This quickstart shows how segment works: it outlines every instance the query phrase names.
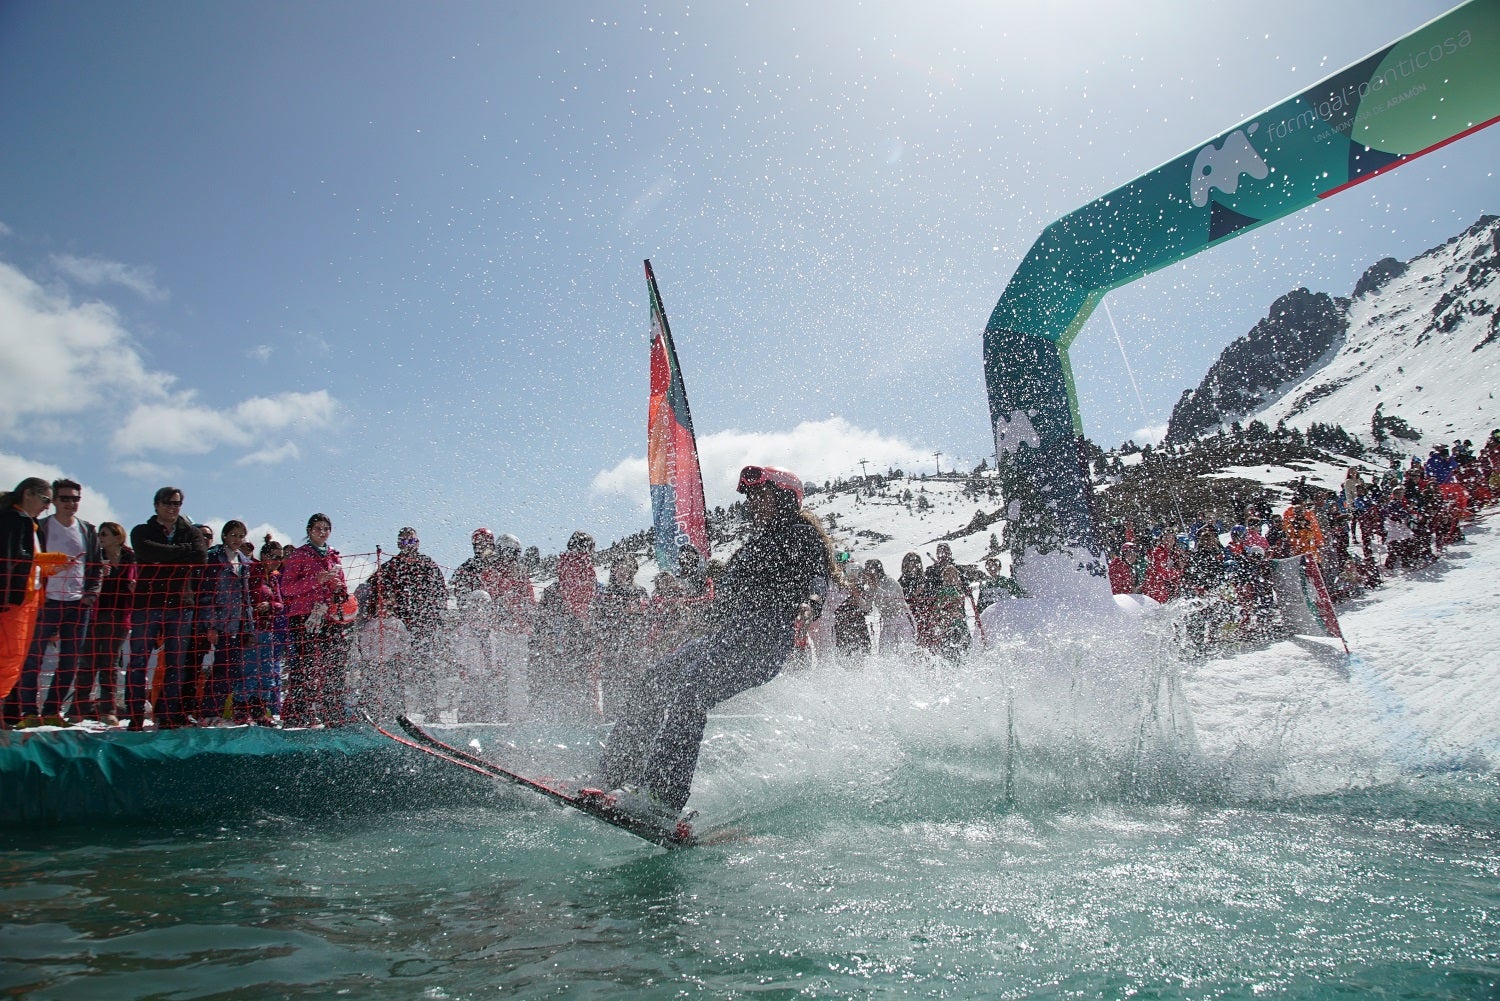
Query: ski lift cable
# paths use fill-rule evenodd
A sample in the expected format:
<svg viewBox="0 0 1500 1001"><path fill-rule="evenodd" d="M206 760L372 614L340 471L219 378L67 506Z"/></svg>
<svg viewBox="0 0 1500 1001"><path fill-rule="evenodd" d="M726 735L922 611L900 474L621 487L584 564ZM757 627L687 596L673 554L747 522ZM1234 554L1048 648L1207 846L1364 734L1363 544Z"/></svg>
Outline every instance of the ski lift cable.
<svg viewBox="0 0 1500 1001"><path fill-rule="evenodd" d="M1136 396L1144 427L1148 427L1150 422L1139 387L1128 358L1122 338L1108 306L1108 302L1104 300L1103 304L1106 316L1113 332L1121 355L1125 370Z"/></svg>

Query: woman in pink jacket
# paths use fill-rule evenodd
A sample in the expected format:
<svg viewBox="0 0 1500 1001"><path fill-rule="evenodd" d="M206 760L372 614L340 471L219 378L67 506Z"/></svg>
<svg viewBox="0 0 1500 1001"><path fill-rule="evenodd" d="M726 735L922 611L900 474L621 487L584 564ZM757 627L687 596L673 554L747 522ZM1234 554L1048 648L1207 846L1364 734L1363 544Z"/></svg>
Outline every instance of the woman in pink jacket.
<svg viewBox="0 0 1500 1001"><path fill-rule="evenodd" d="M281 575L281 594L288 620L289 644L287 674L282 711L283 724L290 726L340 725L348 721L344 686L344 673L348 655L350 622L346 620L345 607L350 601L339 553L327 546L333 525L327 515L317 512L307 522L307 543L286 555Z"/></svg>

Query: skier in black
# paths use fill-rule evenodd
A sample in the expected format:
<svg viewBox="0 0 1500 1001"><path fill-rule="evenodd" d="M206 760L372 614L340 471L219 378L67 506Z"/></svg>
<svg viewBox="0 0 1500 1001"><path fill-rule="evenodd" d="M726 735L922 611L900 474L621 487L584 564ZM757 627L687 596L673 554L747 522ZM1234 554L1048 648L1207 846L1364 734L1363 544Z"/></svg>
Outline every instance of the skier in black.
<svg viewBox="0 0 1500 1001"><path fill-rule="evenodd" d="M710 631L656 662L630 691L621 715L606 743L600 767L607 787L613 787L618 808L639 818L671 827L688 800L709 709L733 696L775 678L793 649L798 621L816 618L830 581L838 577L830 542L814 516L800 508L804 493L802 481L788 470L746 465L740 475L737 491L746 495L749 514L757 531L729 562L711 616Z"/></svg>

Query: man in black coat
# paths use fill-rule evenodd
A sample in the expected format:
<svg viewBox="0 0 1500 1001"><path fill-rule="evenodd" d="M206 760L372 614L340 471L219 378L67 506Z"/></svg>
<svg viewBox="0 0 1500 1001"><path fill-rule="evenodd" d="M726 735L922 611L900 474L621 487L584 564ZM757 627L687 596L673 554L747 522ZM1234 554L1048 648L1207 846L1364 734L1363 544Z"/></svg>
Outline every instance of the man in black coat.
<svg viewBox="0 0 1500 1001"><path fill-rule="evenodd" d="M411 639L410 662L402 673L412 683L423 712L435 718L440 711L437 679L441 673L439 631L447 601L447 586L442 570L432 558L420 552L420 540L415 529L408 526L398 532L398 554L378 570L371 580L369 592L377 606L378 613L391 613L403 623Z"/></svg>
<svg viewBox="0 0 1500 1001"><path fill-rule="evenodd" d="M158 729L186 726L187 716L184 704L185 660L191 629L196 583L206 561L207 543L201 532L181 514L183 492L176 487L164 487L155 492L155 516L131 530L131 544L140 564L132 620L131 655L126 697L130 729L143 729L145 704L149 696L146 669L151 651L160 643L165 643L158 669L162 678L160 704L153 707Z"/></svg>

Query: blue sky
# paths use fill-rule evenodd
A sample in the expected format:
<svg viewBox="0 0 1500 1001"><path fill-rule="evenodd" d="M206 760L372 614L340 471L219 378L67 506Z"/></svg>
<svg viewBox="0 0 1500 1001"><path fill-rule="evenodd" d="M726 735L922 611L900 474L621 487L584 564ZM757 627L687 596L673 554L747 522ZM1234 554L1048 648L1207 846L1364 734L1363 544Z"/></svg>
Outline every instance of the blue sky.
<svg viewBox="0 0 1500 1001"><path fill-rule="evenodd" d="M197 520L242 519L297 538L309 513L327 511L345 553L392 546L399 526L416 525L428 551L452 566L478 523L555 552L576 527L608 540L647 525L644 437L648 312L640 260L652 258L685 369L713 504L725 502L742 461L780 462L819 480L873 465L975 465L991 448L979 357L982 326L1027 247L1050 221L1441 14L1447 3L1090 4L754 2L732 4L46 3L15 0L0 7L0 480L67 472L87 485L86 516L143 521L157 485L180 485ZM1102 309L1072 349L1087 430L1106 445L1164 424L1173 402L1282 293L1300 285L1344 295L1372 260L1414 255L1500 207L1500 131L1495 128L1112 294L1107 301L1143 394L1138 404Z"/></svg>

